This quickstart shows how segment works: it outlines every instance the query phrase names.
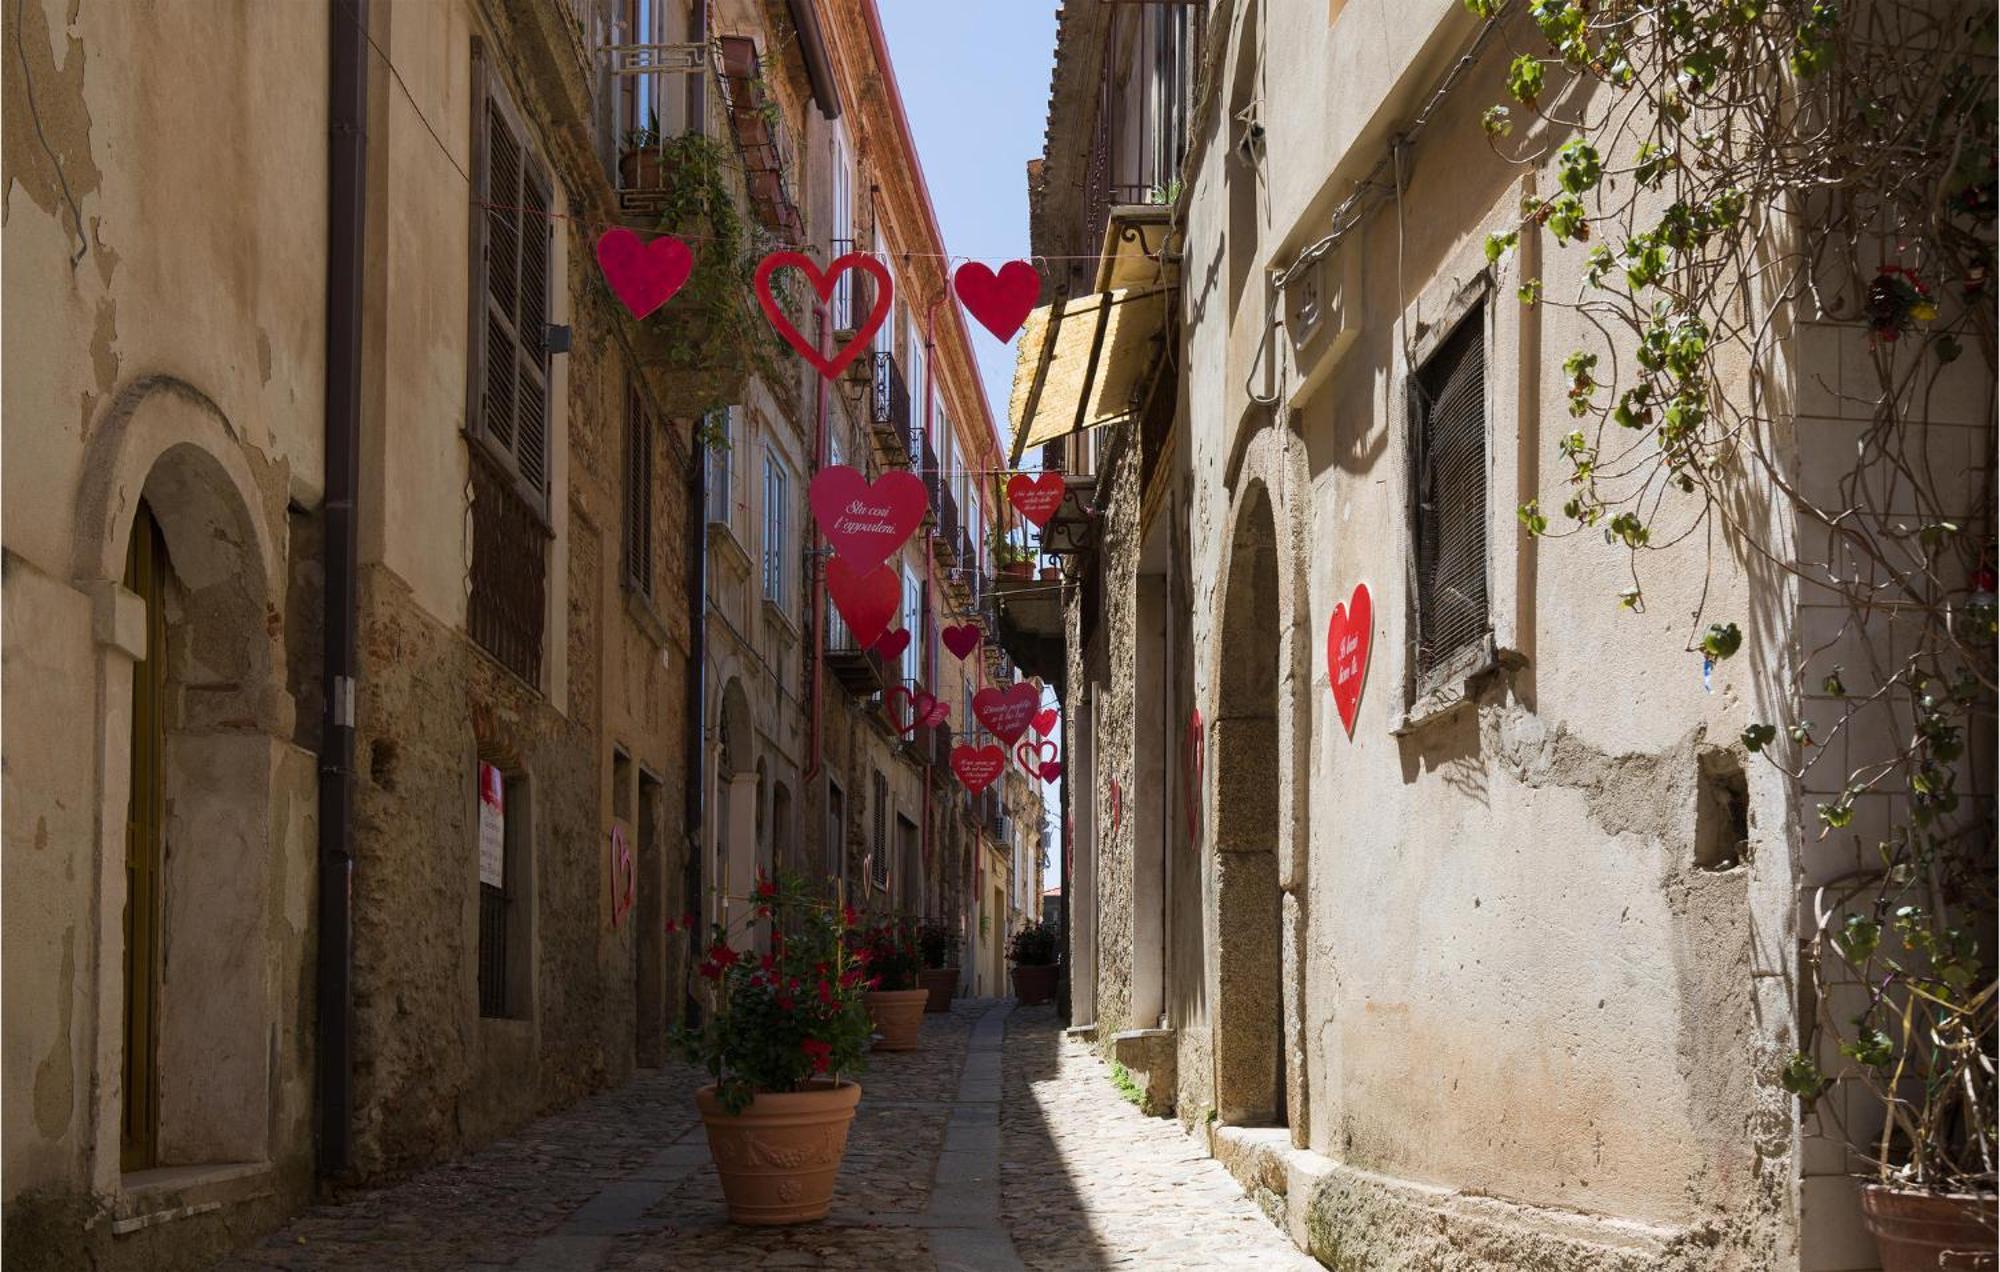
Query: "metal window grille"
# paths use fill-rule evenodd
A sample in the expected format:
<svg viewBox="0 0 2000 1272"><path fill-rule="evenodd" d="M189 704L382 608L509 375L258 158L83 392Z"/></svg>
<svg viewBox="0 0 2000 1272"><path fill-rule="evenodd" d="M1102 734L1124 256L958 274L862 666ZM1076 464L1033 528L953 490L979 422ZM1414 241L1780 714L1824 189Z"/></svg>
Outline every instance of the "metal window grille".
<svg viewBox="0 0 2000 1272"><path fill-rule="evenodd" d="M627 399L624 528L624 573L627 586L643 595L652 596L653 587L653 425L635 386L629 386Z"/></svg>
<svg viewBox="0 0 2000 1272"><path fill-rule="evenodd" d="M1480 645L1488 632L1486 424L1484 390L1484 305L1471 312L1416 372L1412 403L1417 561L1417 668L1422 679L1464 652Z"/></svg>
<svg viewBox="0 0 2000 1272"><path fill-rule="evenodd" d="M509 902L506 892L501 888L482 883L480 887L478 970L479 1011L483 1017L505 1017L508 1013L508 971L507 962Z"/></svg>
<svg viewBox="0 0 2000 1272"><path fill-rule="evenodd" d="M878 771L873 776L873 813L871 862L870 875L875 886L886 889L889 885L891 874L888 852L888 785L886 777Z"/></svg>
<svg viewBox="0 0 2000 1272"><path fill-rule="evenodd" d="M538 515L520 495L509 474L480 447L474 447L471 468L473 491L473 554L467 624L472 639L530 685L540 685L546 601L546 566L548 531Z"/></svg>
<svg viewBox="0 0 2000 1272"><path fill-rule="evenodd" d="M734 515L731 452L735 441L734 408L721 408L713 418L717 421L716 438L707 448L708 464L708 520L734 526Z"/></svg>

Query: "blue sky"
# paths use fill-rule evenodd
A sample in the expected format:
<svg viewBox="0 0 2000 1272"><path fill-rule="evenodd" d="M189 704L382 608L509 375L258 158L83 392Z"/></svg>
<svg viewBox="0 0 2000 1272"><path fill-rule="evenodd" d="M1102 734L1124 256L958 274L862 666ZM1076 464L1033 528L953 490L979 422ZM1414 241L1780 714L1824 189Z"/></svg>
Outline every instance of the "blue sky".
<svg viewBox="0 0 2000 1272"><path fill-rule="evenodd" d="M949 252L998 264L1029 254L1025 164L1041 154L1055 35L1056 0L878 0L892 60ZM968 322L997 426L1006 431L1006 407L1015 355L975 323Z"/></svg>

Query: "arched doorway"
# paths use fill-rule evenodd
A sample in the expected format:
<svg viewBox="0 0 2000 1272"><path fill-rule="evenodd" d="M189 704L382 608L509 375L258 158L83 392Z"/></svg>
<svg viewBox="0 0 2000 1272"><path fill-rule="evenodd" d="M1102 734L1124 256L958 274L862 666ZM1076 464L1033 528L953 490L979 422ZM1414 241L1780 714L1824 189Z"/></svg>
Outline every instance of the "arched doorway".
<svg viewBox="0 0 2000 1272"><path fill-rule="evenodd" d="M1216 785L1213 849L1216 908L1216 985L1214 1031L1216 1102L1219 1120L1232 1125L1287 1125L1282 920L1279 855L1284 849L1279 814L1281 773L1278 719L1282 638L1276 532L1269 493L1260 482L1246 489L1228 557L1210 750Z"/></svg>
<svg viewBox="0 0 2000 1272"><path fill-rule="evenodd" d="M762 817L760 804L761 771L754 759L754 730L748 698L740 679L731 677L721 693L718 729L720 748L717 769L715 848L716 858L713 876L718 895L714 900L714 917L719 920L741 911L741 898L749 896L756 862L757 834Z"/></svg>

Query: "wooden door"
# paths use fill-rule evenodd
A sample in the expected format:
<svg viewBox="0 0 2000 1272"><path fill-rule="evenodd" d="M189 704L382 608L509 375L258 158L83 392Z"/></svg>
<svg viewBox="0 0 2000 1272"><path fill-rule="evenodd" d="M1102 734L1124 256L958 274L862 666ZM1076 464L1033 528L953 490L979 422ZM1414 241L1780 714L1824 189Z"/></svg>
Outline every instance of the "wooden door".
<svg viewBox="0 0 2000 1272"><path fill-rule="evenodd" d="M121 1133L121 1167L127 1171L143 1170L158 1164L156 1059L164 796L163 790L166 636L164 599L168 565L163 535L147 504L140 502L128 552L125 586L144 600L146 613L146 655L133 669L128 820L126 847L126 904L123 917L124 954L123 1105Z"/></svg>

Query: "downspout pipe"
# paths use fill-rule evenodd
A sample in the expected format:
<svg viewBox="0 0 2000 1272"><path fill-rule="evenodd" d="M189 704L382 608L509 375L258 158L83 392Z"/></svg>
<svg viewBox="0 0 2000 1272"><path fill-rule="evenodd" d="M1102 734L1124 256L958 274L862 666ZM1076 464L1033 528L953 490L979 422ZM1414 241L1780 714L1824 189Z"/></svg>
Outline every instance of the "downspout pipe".
<svg viewBox="0 0 2000 1272"><path fill-rule="evenodd" d="M820 778L823 767L823 696L826 626L825 568L821 553L822 540L817 517L809 515L808 520L812 526L812 549L809 556L813 585L810 618L811 631L809 761L801 784L808 786ZM823 376L816 376L816 410L811 472L815 475L825 467L827 456L828 380ZM816 314L815 347L825 356L829 332L829 317L823 304Z"/></svg>
<svg viewBox="0 0 2000 1272"><path fill-rule="evenodd" d="M323 443L325 482L323 541L324 604L322 725L318 789L318 940L316 966L317 1103L319 1115L318 1168L327 1177L346 1173L352 1165L353 775L355 744L358 536L355 508L359 479L362 297L362 262L364 246L367 79L367 0L331 0L329 44L328 226Z"/></svg>

